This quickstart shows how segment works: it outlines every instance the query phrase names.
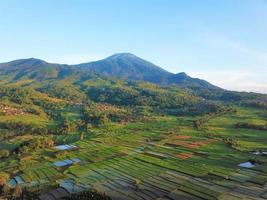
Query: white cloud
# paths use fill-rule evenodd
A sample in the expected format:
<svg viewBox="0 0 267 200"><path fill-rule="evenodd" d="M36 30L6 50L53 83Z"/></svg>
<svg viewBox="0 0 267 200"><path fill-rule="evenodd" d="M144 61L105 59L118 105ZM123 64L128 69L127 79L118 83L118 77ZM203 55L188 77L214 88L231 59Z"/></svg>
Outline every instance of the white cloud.
<svg viewBox="0 0 267 200"><path fill-rule="evenodd" d="M267 67L267 49L262 50L255 48L255 44L249 44L249 42L235 39L231 38L230 36L222 35L219 33L206 30L204 34L203 35L203 40L207 46L208 45L209 45L216 50L217 54L221 55L221 59L225 59L222 57L225 57L229 59L228 63L232 62L236 64L235 68L240 68L242 67L247 69L253 65L255 65L253 67L257 65L257 68L266 69ZM247 66L241 66L245 64ZM224 62L224 60L221 61ZM229 66L224 66L227 67Z"/></svg>
<svg viewBox="0 0 267 200"><path fill-rule="evenodd" d="M211 45L224 53L227 49L230 52L229 55L236 55L234 56L222 57L220 58L225 59L229 58L228 63L223 62L223 65L225 65L225 70L221 66L216 69L214 66L213 69L209 71L207 69L202 71L195 70L188 73L195 77L201 78L206 80L216 85L226 89L239 91L243 91L265 93L267 94L267 52L262 50L256 49L246 43L238 41L233 40L225 36L215 32L206 31L204 37L203 36L205 43Z"/></svg>
<svg viewBox="0 0 267 200"><path fill-rule="evenodd" d="M232 47L232 48L237 50L242 53L247 55L248 56L254 57L256 59L267 67L267 53L265 52L259 51L246 46L236 42L230 41L225 41L225 44L230 47Z"/></svg>
<svg viewBox="0 0 267 200"><path fill-rule="evenodd" d="M253 92L266 93L267 95L267 80L264 78L267 73L267 72L263 73L256 73L252 71L242 71L244 72L235 71L231 72L227 71L203 71L201 72L193 71L189 73L191 76L201 78L206 80L212 83L213 84L228 90L242 91Z"/></svg>

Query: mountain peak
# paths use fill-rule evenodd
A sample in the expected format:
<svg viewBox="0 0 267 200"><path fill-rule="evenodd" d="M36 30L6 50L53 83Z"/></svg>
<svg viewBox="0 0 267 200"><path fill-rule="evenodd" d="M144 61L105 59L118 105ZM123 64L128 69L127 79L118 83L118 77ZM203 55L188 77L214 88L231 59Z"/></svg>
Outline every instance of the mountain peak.
<svg viewBox="0 0 267 200"><path fill-rule="evenodd" d="M179 72L181 73L177 73L176 76L184 77L188 77L188 75L184 72Z"/></svg>
<svg viewBox="0 0 267 200"><path fill-rule="evenodd" d="M117 58L139 58L137 56L131 53L118 53L114 54L111 56L107 58L114 58L112 59Z"/></svg>
<svg viewBox="0 0 267 200"><path fill-rule="evenodd" d="M131 53L118 53L114 54L110 56L103 60L123 61L138 62L140 62L145 63L145 62L150 64L153 65L155 64L150 63L150 62L143 59Z"/></svg>
<svg viewBox="0 0 267 200"><path fill-rule="evenodd" d="M37 66L45 64L46 64L48 63L40 59L34 58L28 58L24 59L20 59L12 61L5 63L3 64L17 66L21 65L25 66L23 65L33 66Z"/></svg>
<svg viewBox="0 0 267 200"><path fill-rule="evenodd" d="M27 58L25 59L19 59L12 61L4 63L0 63L0 69L3 70L11 71L16 69L24 71L26 71L26 69L28 69L33 68L31 69L38 68L49 65L48 64L48 63L42 60L35 58Z"/></svg>

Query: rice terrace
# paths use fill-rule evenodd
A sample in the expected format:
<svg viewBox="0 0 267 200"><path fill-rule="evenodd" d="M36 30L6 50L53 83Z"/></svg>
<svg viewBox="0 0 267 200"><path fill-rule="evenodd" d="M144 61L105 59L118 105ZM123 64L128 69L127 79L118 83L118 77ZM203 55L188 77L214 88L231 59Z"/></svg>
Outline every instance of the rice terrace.
<svg viewBox="0 0 267 200"><path fill-rule="evenodd" d="M122 122L110 122L96 127L92 126L87 131L77 128L65 134L54 134L48 133L31 135L18 131L11 126L2 129L4 139L1 143L1 152L9 151L10 155L1 159L1 173L9 175L8 185L11 189L19 187L29 192L40 192L39 199L56 199L89 190L93 190L106 195L112 199L249 199L262 199L267 198L266 182L267 178L267 156L263 153L266 148L267 135L264 131L237 127L236 123L252 121L258 124L266 123L264 117L267 112L262 109L232 105L231 108L207 121L204 128L197 128L195 123L207 116L179 116L163 114L159 111L154 111L143 113L140 119L129 119L129 113L121 118ZM84 120L82 109L87 106L81 103L78 105L58 99L47 99L44 95L44 101L48 104L57 105L54 111L59 113L71 123ZM3 113L1 120L2 127L7 123L25 124L29 119L33 127L46 125L54 128L56 122L46 114L41 115L33 114L26 115L20 114L19 120ZM239 167L239 163L253 162L253 165ZM102 112L109 112L109 107L106 103L102 105L106 108ZM136 108L129 108L134 114ZM255 155L255 150L263 151ZM49 140L54 140L49 146ZM112 105L110 108L115 115ZM10 102L13 106L18 105Z"/></svg>
<svg viewBox="0 0 267 200"><path fill-rule="evenodd" d="M267 199L267 51L266 34L267 2L263 0L227 0L215 1L205 0L169 1L158 0L134 1L114 0L36 1L0 0L0 7L0 200L262 200Z"/></svg>

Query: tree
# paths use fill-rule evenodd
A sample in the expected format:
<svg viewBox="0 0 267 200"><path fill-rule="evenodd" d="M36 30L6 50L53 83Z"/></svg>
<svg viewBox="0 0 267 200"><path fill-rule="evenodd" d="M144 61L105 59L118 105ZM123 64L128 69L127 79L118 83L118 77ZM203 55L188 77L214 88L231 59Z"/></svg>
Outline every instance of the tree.
<svg viewBox="0 0 267 200"><path fill-rule="evenodd" d="M137 179L134 179L135 183L136 190L139 190L139 187L141 183L141 180Z"/></svg>
<svg viewBox="0 0 267 200"><path fill-rule="evenodd" d="M26 153L30 150L28 146L26 145L24 145L18 150L22 153Z"/></svg>
<svg viewBox="0 0 267 200"><path fill-rule="evenodd" d="M79 118L76 122L76 124L77 128L81 130L84 126L84 121L80 119Z"/></svg>
<svg viewBox="0 0 267 200"><path fill-rule="evenodd" d="M48 147L53 147L54 145L54 141L52 137L48 137L47 139L46 137L46 143Z"/></svg>
<svg viewBox="0 0 267 200"><path fill-rule="evenodd" d="M9 156L9 151L4 149L2 150L0 150L0 159L3 158L5 158Z"/></svg>
<svg viewBox="0 0 267 200"><path fill-rule="evenodd" d="M66 134L70 132L72 132L76 130L76 125L72 122L66 119L60 124L59 132L62 134Z"/></svg>
<svg viewBox="0 0 267 200"><path fill-rule="evenodd" d="M9 180L9 174L8 174L4 172L0 172L0 186L6 185L8 180Z"/></svg>
<svg viewBox="0 0 267 200"><path fill-rule="evenodd" d="M110 120L109 119L107 116L108 115L103 114L101 115L100 115L97 121L97 125L102 126L103 125L107 125L105 124L109 123Z"/></svg>
<svg viewBox="0 0 267 200"><path fill-rule="evenodd" d="M13 191L12 196L15 198L17 198L21 196L22 192L22 190L20 186L16 186Z"/></svg>
<svg viewBox="0 0 267 200"><path fill-rule="evenodd" d="M91 123L87 123L89 124L86 124L86 131L90 131L93 127Z"/></svg>
<svg viewBox="0 0 267 200"><path fill-rule="evenodd" d="M8 186L8 184L7 186L6 184L2 186L2 193L3 195L7 195L9 193L10 189Z"/></svg>
<svg viewBox="0 0 267 200"><path fill-rule="evenodd" d="M84 138L84 133L80 133L80 140L82 141Z"/></svg>

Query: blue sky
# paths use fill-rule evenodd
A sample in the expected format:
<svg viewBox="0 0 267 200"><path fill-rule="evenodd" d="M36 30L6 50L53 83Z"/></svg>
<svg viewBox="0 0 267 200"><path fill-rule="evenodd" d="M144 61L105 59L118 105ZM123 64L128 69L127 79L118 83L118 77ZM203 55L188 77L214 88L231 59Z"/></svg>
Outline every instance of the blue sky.
<svg viewBox="0 0 267 200"><path fill-rule="evenodd" d="M119 52L131 52L156 64L174 73L184 71L192 76L202 78L227 89L243 91L253 91L267 93L267 0L225 0L221 1L215 0L66 0L0 0L0 63L20 58L34 57L46 60L51 62L68 63L72 64L100 59Z"/></svg>

